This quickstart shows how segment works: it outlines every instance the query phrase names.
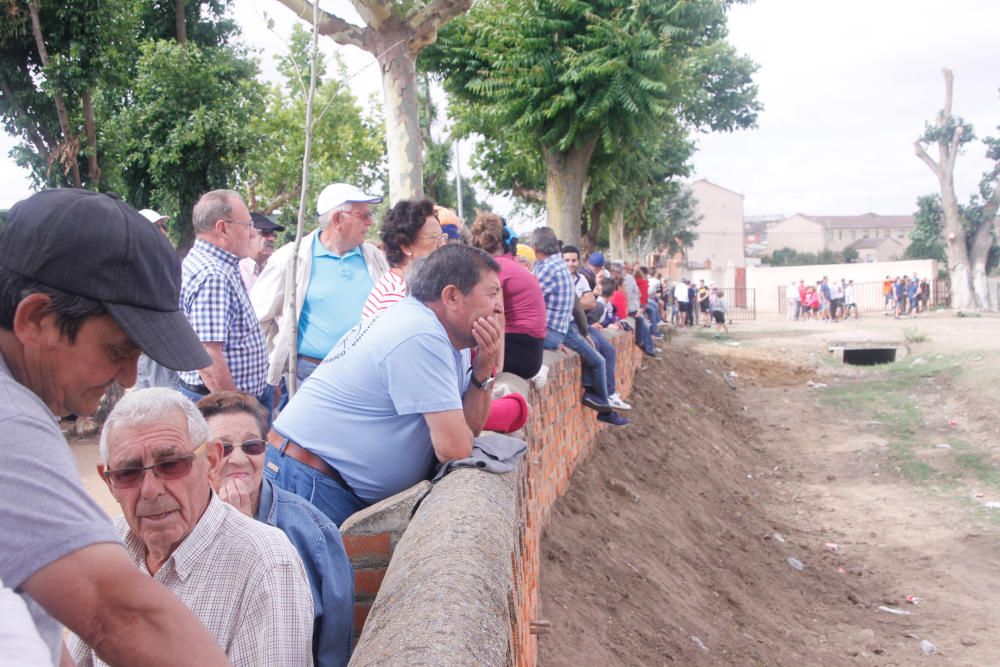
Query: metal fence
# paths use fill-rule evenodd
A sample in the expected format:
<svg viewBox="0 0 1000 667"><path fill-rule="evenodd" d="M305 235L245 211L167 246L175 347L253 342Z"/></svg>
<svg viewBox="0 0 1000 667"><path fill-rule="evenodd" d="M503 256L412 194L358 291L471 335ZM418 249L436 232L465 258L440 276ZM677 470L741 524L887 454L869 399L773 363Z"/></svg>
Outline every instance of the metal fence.
<svg viewBox="0 0 1000 667"><path fill-rule="evenodd" d="M889 308L883 290L883 280L874 282L855 283L853 287L854 291L854 300L858 308L858 313L867 313L884 312ZM931 281L931 292L929 302L929 308L947 308L950 304L950 288L948 279L939 278ZM779 286L779 297L778 302L780 314L787 314L788 301L786 295L791 286Z"/></svg>

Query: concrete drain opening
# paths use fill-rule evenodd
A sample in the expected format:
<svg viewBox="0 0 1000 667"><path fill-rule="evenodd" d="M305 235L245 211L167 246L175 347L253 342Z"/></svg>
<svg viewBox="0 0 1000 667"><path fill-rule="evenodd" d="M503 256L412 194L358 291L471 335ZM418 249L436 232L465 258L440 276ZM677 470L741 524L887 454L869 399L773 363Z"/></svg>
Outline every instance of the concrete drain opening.
<svg viewBox="0 0 1000 667"><path fill-rule="evenodd" d="M909 349L904 345L894 345L890 342L878 344L879 343L867 343L834 345L829 348L834 357L846 364L864 366L868 366L891 363L899 361L906 357Z"/></svg>
<svg viewBox="0 0 1000 667"><path fill-rule="evenodd" d="M843 363L854 365L874 365L894 362L896 358L896 348L871 348L869 349L845 349L843 356Z"/></svg>

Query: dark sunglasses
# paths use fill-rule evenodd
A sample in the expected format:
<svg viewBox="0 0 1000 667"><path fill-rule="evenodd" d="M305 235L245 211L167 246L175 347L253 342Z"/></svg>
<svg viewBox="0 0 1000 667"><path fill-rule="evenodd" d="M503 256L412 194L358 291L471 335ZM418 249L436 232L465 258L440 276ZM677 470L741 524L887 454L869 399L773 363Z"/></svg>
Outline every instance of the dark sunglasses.
<svg viewBox="0 0 1000 667"><path fill-rule="evenodd" d="M238 443L233 443L222 441L223 451L223 456L228 458L233 452L235 447L241 447L245 455L250 456L255 456L264 454L267 444L263 439L251 439Z"/></svg>
<svg viewBox="0 0 1000 667"><path fill-rule="evenodd" d="M145 477L146 471L152 471L155 477L162 480L175 480L184 477L190 473L194 460L208 443L204 443L188 455L161 461L149 466L139 467L127 467L114 470L105 470L104 477L114 489L126 489L135 487L141 484Z"/></svg>

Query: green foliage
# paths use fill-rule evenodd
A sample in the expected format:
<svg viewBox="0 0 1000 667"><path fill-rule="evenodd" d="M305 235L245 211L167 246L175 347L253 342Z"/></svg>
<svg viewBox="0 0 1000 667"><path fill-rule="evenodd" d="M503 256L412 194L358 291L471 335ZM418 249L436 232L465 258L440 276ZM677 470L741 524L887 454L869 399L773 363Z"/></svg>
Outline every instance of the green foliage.
<svg viewBox="0 0 1000 667"><path fill-rule="evenodd" d="M945 262L945 253L942 235L943 216L941 205L940 195L923 195L917 199L918 209L914 216L914 225L909 234L911 242L904 254L905 259L932 259L941 262Z"/></svg>
<svg viewBox="0 0 1000 667"><path fill-rule="evenodd" d="M283 85L271 87L256 99L265 100L259 113L252 116L248 133L251 138L249 154L241 169L246 183L253 186L254 200L247 203L255 210L274 212L281 222L294 226L297 219L305 140L305 113L309 71L310 34L297 24L293 28L288 53L278 60L278 70L284 77ZM308 202L311 209L320 190L330 182L349 182L362 188L384 191L384 143L381 118L373 114L365 116L345 81L346 76L341 61L334 61L337 77L325 78L326 66L319 67L315 99Z"/></svg>
<svg viewBox="0 0 1000 667"><path fill-rule="evenodd" d="M842 252L836 252L825 250L818 253L800 252L788 247L773 251L770 257L765 256L761 258L762 264L774 266L802 266L846 263L857 259L857 251L850 252L846 250Z"/></svg>
<svg viewBox="0 0 1000 667"><path fill-rule="evenodd" d="M201 47L192 42L183 45L168 40L143 43L131 87L128 106L107 109L101 135L115 169L108 183L135 206L140 207L155 203L159 210L173 216L173 226L182 246L188 246L193 234L190 223L191 208L201 193L214 189L234 186L254 142L251 129L262 111L257 102L264 96L263 87L255 81L256 65L227 48Z"/></svg>
<svg viewBox="0 0 1000 667"><path fill-rule="evenodd" d="M630 233L643 233L658 222L645 214L659 209L652 204L670 178L683 175L692 150L687 134L694 129L729 130L754 124L759 106L750 76L756 67L724 43L726 4L715 0L675 1L651 0L503 0L476 4L467 16L452 21L441 33L437 43L424 51L425 66L440 75L454 102L451 110L459 135L478 134L484 137L476 165L489 176L488 190L518 195L533 202L546 183L545 151L562 155L595 140L599 142L589 167L588 207L607 201L606 211L631 201Z"/></svg>

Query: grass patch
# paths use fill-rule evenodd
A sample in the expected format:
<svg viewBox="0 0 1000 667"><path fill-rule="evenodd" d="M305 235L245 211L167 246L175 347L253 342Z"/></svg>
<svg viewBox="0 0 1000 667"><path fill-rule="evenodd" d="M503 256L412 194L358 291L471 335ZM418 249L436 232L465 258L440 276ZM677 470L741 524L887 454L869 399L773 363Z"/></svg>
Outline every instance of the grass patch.
<svg viewBox="0 0 1000 667"><path fill-rule="evenodd" d="M915 327L907 327L903 329L904 336L907 342L912 344L926 342L929 336Z"/></svg>
<svg viewBox="0 0 1000 667"><path fill-rule="evenodd" d="M942 377L953 378L959 374L967 354L920 356L871 370L869 377L858 382L830 387L821 395L821 404L831 408L842 409L862 419L866 417L878 424L890 447L890 458L904 477L915 483L944 482L944 477L940 471L918 457L916 453L930 446L925 435L923 411L913 395L922 393L919 389L931 380ZM987 463L974 461L975 454L970 451L964 468L977 475Z"/></svg>

